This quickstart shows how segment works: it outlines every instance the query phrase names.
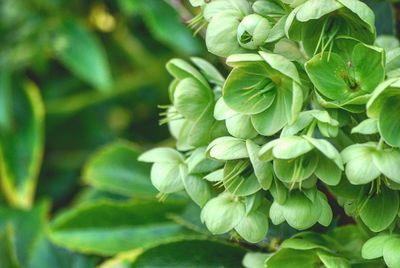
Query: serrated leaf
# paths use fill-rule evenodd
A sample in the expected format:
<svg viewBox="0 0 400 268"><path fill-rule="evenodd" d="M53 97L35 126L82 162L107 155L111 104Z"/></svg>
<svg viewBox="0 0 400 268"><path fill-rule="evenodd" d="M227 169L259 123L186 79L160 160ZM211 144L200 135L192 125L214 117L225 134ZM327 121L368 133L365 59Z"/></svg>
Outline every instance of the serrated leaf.
<svg viewBox="0 0 400 268"><path fill-rule="evenodd" d="M182 227L169 221L166 216L170 213L179 213L183 211L184 206L182 203L170 202L166 202L162 204L154 201L121 203L109 201L100 201L93 203L87 203L62 213L55 218L50 226L49 237L55 244L78 252L87 253L93 253L98 255L109 256L124 251L151 246L181 235L185 231Z"/></svg>
<svg viewBox="0 0 400 268"><path fill-rule="evenodd" d="M83 180L90 185L101 190L133 197L148 197L155 196L157 192L151 183L149 173L150 171L146 164L141 163L137 160L140 154L140 150L134 145L127 142L120 141L108 145L93 155L84 167L83 176Z"/></svg>
<svg viewBox="0 0 400 268"><path fill-rule="evenodd" d="M198 239L188 239L186 240L177 240L157 246L146 251L137 258L130 267L135 268L166 267L182 268L191 267L207 267L211 268L226 267L235 267L240 263L246 252L247 251L240 247L227 244L227 243L210 240Z"/></svg>

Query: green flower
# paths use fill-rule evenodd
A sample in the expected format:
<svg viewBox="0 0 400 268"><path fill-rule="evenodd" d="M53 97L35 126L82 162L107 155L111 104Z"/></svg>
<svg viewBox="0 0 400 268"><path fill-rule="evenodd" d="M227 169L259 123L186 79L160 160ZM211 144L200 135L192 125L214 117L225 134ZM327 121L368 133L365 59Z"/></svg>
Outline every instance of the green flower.
<svg viewBox="0 0 400 268"><path fill-rule="evenodd" d="M374 90L383 80L385 76L384 57L383 49L366 45L362 43L358 43L347 53L326 52L316 55L305 64L305 68L308 74L310 79L321 96L319 100L322 105L328 108L342 108L352 112L361 112L365 110L365 104Z"/></svg>
<svg viewBox="0 0 400 268"><path fill-rule="evenodd" d="M194 63L199 66L204 75L190 64L185 61L178 59L173 59L167 63L167 70L176 78L171 84L169 90L172 105L164 106L160 107L167 108L166 112L160 114L166 117L159 122L164 123L168 123L172 134L177 140L177 147L181 150L189 150L199 146L207 145L209 141L216 137L226 133L226 129L222 123L215 120L213 116L213 112L215 103L215 95L206 77L215 83L220 83L221 77L214 67L206 62L200 62L194 59Z"/></svg>
<svg viewBox="0 0 400 268"><path fill-rule="evenodd" d="M305 232L296 234L290 238L282 242L278 251L274 252L273 255L265 260L266 267L271 268L279 268L283 267L287 268L304 267L351 268L354 262L351 263L347 258L353 255L354 251L353 247L348 249L348 237L342 233L346 232L345 228L349 229L348 226L337 227L334 232L329 232L329 234L321 234L314 232ZM352 233L352 237L357 237L361 236L354 225L354 229L348 230L356 233ZM340 232L345 239L345 242L340 239L341 236L335 237L336 232ZM357 261L357 267L365 267L358 263Z"/></svg>
<svg viewBox="0 0 400 268"><path fill-rule="evenodd" d="M400 78L388 80L380 84L373 93L370 99L367 104L367 113L369 117L374 118L378 120L378 127L379 131L386 143L392 146L400 147L400 119L399 115L400 107Z"/></svg>
<svg viewBox="0 0 400 268"><path fill-rule="evenodd" d="M312 138L303 134L303 136L290 136L284 137L271 141L262 147L259 153L260 159L264 161L269 161L273 160L274 168L275 173L279 180L287 184L292 184L292 188L297 183L301 186L302 182L309 179L314 175L328 185L337 185L340 181L343 168L342 160L337 150L326 140Z"/></svg>
<svg viewBox="0 0 400 268"><path fill-rule="evenodd" d="M257 49L265 43L269 35L270 29L271 27L269 21L265 18L257 14L250 14L243 18L238 27L237 32L237 39L240 46L247 49L252 50Z"/></svg>
<svg viewBox="0 0 400 268"><path fill-rule="evenodd" d="M173 149L169 148L155 148L144 153L139 157L139 161L153 163L151 170L151 179L152 183L160 193L167 194L178 192L184 189L183 179L181 177L187 175L182 173L182 170L185 166L185 159L183 155L177 151Z"/></svg>
<svg viewBox="0 0 400 268"><path fill-rule="evenodd" d="M236 196L248 196L258 192L262 189L266 190L270 188L273 178L272 163L260 161L258 157L260 146L251 140L245 140L232 137L220 137L210 143L207 149L207 155L211 158L226 161L222 173L219 173L219 178L213 180L217 186L223 187L232 194Z"/></svg>
<svg viewBox="0 0 400 268"><path fill-rule="evenodd" d="M254 11L251 7L249 1L243 0L216 0L204 5L203 8L202 17L195 18L192 22L192 27L201 24L200 28L208 23L206 34L206 44L209 51L214 54L222 57L245 52L249 50L256 50L266 46L269 43L275 42L284 37L284 26L288 12L286 7L278 1L265 4L265 1L258 1L253 5ZM202 24L202 18L206 21Z"/></svg>
<svg viewBox="0 0 400 268"><path fill-rule="evenodd" d="M283 128L281 133L281 137L292 136L301 132L301 133L305 134L310 131L311 135L314 131L314 127L317 126L320 134L326 137L335 137L338 135L339 127L339 122L331 117L327 111L317 110L309 110L300 113L296 121L292 124L288 125Z"/></svg>
<svg viewBox="0 0 400 268"><path fill-rule="evenodd" d="M367 143L350 145L341 152L342 159L345 164L345 172L348 179L351 183L357 185L366 184L375 180L375 179L384 177L398 184L400 183L400 150L393 148L380 148L379 144L375 142L369 142ZM388 182L389 186L390 182Z"/></svg>
<svg viewBox="0 0 400 268"><path fill-rule="evenodd" d="M252 196L244 200L226 192L212 199L206 204L201 213L201 219L206 225L209 230L214 234L222 234L230 231L234 229L241 236L246 240L253 243L263 240L267 233L269 228L268 217L268 212L269 206L266 200L259 196Z"/></svg>
<svg viewBox="0 0 400 268"><path fill-rule="evenodd" d="M218 100L215 106L214 115L216 120L224 121L227 129L230 135L237 138L246 139L250 139L255 138L258 134L254 128L251 121L251 116L244 114L238 113L233 110L225 103L222 97L218 99Z"/></svg>
<svg viewBox="0 0 400 268"><path fill-rule="evenodd" d="M334 41L337 36L348 36L356 39L368 44L373 44L375 37L374 14L367 5L357 0L309 0L298 6L290 14L285 25L286 34L291 40L302 41L306 53L311 56L332 46Z"/></svg>
<svg viewBox="0 0 400 268"><path fill-rule="evenodd" d="M227 60L227 64L233 67L223 87L223 98L226 105L236 112L241 114L245 114L251 116L251 122L258 133L267 136L275 134L287 124L294 121L298 115L303 105L303 97L306 93L300 85L301 84L298 72L294 64L282 56L264 52L259 52L259 55L255 54L242 54L230 56Z"/></svg>
<svg viewBox="0 0 400 268"><path fill-rule="evenodd" d="M291 192L285 201L281 204L275 200L270 209L270 218L273 224L278 225L286 221L290 226L298 230L304 230L310 228L318 222L322 225L327 226L329 225L332 219L332 211L328 203L325 195L314 188L305 194L298 191Z"/></svg>

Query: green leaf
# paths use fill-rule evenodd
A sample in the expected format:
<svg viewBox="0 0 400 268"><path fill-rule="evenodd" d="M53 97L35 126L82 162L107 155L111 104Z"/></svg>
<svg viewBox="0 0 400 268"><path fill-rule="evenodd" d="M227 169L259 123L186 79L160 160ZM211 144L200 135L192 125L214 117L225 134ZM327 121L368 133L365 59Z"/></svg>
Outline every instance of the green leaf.
<svg viewBox="0 0 400 268"><path fill-rule="evenodd" d="M6 70L3 67L0 71L0 131L4 131L10 128L12 120L12 98L11 100L12 94L11 81L10 73Z"/></svg>
<svg viewBox="0 0 400 268"><path fill-rule="evenodd" d="M57 216L55 220L51 223L49 235L51 240L58 245L78 252L109 256L117 253L134 249L153 246L170 239L184 234L184 229L178 225L171 222L166 218L169 213L179 213L183 211L183 204L170 202L160 203L154 201L122 203L107 201L99 201L94 203L88 203L67 211Z"/></svg>
<svg viewBox="0 0 400 268"><path fill-rule="evenodd" d="M14 230L11 225L7 225L5 229L0 232L0 267L15 268L20 268L21 266L17 258L16 253L16 248L14 238Z"/></svg>
<svg viewBox="0 0 400 268"><path fill-rule="evenodd" d="M227 232L231 230L239 224L245 214L245 205L238 200L232 195L228 193L223 193L218 196L212 199L206 204L201 213L202 222L204 222L209 230L214 234L222 234Z"/></svg>
<svg viewBox="0 0 400 268"><path fill-rule="evenodd" d="M77 268L95 268L99 258L92 256L84 256L56 246L49 241L44 235L37 243L34 249L31 254L31 259L27 267L32 268L68 268L72 267Z"/></svg>
<svg viewBox="0 0 400 268"><path fill-rule="evenodd" d="M376 194L369 198L365 205L363 207L360 212L360 216L362 220L371 230L375 232L379 232L384 230L390 226L395 219L399 210L399 196L398 192L389 189L385 187L381 187L381 192Z"/></svg>
<svg viewBox="0 0 400 268"><path fill-rule="evenodd" d="M266 262L266 268L283 268L281 267L290 268L314 268L318 267L317 264L319 260L317 255L314 252L289 249L281 249L275 254L269 258Z"/></svg>
<svg viewBox="0 0 400 268"><path fill-rule="evenodd" d="M88 184L98 189L118 194L135 197L149 197L154 196L157 192L151 183L149 176L149 168L144 164L137 161L140 151L135 145L124 141L119 141L108 145L94 154L86 164L83 171L83 180Z"/></svg>
<svg viewBox="0 0 400 268"><path fill-rule="evenodd" d="M39 170L42 161L44 126L44 109L39 90L33 83L24 83L23 88L17 87L13 89L12 116L13 127L7 131L0 132L0 166L2 189L5 197L11 205L22 208L29 208L32 206Z"/></svg>
<svg viewBox="0 0 400 268"><path fill-rule="evenodd" d="M109 90L112 83L111 75L105 51L101 44L93 34L87 30L85 26L78 22L73 20L64 20L59 26L56 33L57 37L55 43L56 57L73 73L93 86L102 91Z"/></svg>
<svg viewBox="0 0 400 268"><path fill-rule="evenodd" d="M46 219L49 212L49 205L46 203L41 203L30 210L19 210L6 207L0 207L0 233L8 228L13 228L12 239L12 243L14 244L15 250L16 258L21 265L27 266L31 255L31 251L35 246L41 235L45 230ZM4 244L0 241L0 245Z"/></svg>
<svg viewBox="0 0 400 268"><path fill-rule="evenodd" d="M317 252L318 256L326 268L350 268L352 267L349 261L346 259L328 254L322 251L319 251Z"/></svg>
<svg viewBox="0 0 400 268"><path fill-rule="evenodd" d="M155 0L150 0L146 1L141 1L140 4L142 14L147 27L148 27L154 38L180 53L183 52L190 55L197 54L202 51L202 48L197 40L193 37L191 32L185 26L182 22L178 12L170 5L167 2Z"/></svg>
<svg viewBox="0 0 400 268"><path fill-rule="evenodd" d="M237 267L240 263L246 252L245 250L237 246L230 245L226 243L211 240L195 239L180 240L169 242L147 250L134 261L131 267L134 268L169 267L179 268L196 267L218 268L219 267Z"/></svg>

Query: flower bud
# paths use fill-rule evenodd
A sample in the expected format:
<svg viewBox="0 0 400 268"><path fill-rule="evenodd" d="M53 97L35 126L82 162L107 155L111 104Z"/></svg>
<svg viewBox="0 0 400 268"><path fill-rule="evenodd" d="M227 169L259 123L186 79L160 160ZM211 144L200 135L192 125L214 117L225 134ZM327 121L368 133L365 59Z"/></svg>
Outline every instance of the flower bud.
<svg viewBox="0 0 400 268"><path fill-rule="evenodd" d="M241 22L238 27L237 34L237 38L239 43L243 48L250 49L256 49L264 44L270 32L271 27L269 21L265 18L256 14L252 14L245 17Z"/></svg>

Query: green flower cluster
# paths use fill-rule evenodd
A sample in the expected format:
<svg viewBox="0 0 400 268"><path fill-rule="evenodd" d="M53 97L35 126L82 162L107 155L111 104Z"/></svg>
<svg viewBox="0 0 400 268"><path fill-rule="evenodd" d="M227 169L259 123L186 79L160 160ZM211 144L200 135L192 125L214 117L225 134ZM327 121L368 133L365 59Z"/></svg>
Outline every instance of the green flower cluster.
<svg viewBox="0 0 400 268"><path fill-rule="evenodd" d="M271 221L275 226L284 222L298 230L305 230L317 224L329 226L334 216L326 194L331 194L349 215L358 220L373 232L397 231L399 204L400 170L400 47L396 38L376 38L373 12L363 3L357 0L190 0L192 5L202 10L191 22L191 27L206 28L205 42L210 52L225 59L231 73L225 78L207 61L197 58L191 59L192 63L175 58L166 65L174 79L169 88L171 105L164 106L162 123L168 123L171 134L176 140L176 148L156 148L143 154L139 160L153 163L151 177L153 183L163 196L184 190L202 208L201 219L213 234L221 234L232 231L251 243L262 241L267 233ZM386 247L390 252L399 239L393 234L393 239L378 237L378 243L385 249L362 255L367 259L383 257L390 267L399 267L390 263L400 263L400 257L386 261ZM310 255L324 263L336 260L335 253L324 248L310 235L312 243L319 249ZM281 251L299 250L288 242ZM350 267L347 261L340 259L344 267ZM266 267L284 267L272 264ZM280 254L270 260L279 259Z"/></svg>

